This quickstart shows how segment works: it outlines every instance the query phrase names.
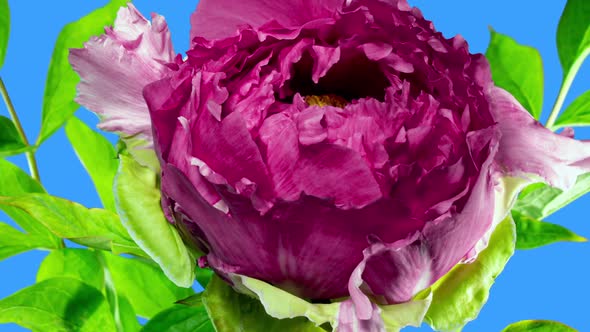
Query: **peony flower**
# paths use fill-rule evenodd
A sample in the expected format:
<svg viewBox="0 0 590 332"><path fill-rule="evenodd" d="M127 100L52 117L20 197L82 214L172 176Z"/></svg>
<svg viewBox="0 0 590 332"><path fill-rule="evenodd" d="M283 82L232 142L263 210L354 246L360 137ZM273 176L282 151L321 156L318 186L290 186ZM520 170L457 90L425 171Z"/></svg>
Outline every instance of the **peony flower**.
<svg viewBox="0 0 590 332"><path fill-rule="evenodd" d="M101 129L119 132L125 137L140 137L148 148L152 142L161 166L162 207L169 221L189 230L187 241L207 254L199 259L237 288L246 288L262 297L252 284L260 281L305 300L323 302L340 299L338 321L332 322L342 331L379 331L385 329L387 307L412 302L417 294L431 286L459 264L470 264L486 246L492 232L505 217L520 186L539 179L565 189L590 167L590 147L586 144L551 132L536 122L510 94L494 85L485 56L471 53L460 35L448 40L404 0L324 0L318 1L202 0L192 17L191 46L186 58L174 57L165 20L155 15L151 26L131 5L121 10L114 28L87 43L84 49L72 51L70 61L82 79L78 101L102 117Z"/></svg>

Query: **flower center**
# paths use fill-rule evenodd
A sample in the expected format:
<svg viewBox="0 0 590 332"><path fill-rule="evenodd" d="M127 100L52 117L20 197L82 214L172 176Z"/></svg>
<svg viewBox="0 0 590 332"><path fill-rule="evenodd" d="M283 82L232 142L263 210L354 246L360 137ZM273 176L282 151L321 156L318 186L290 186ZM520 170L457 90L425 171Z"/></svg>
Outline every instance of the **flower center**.
<svg viewBox="0 0 590 332"><path fill-rule="evenodd" d="M385 95L385 91L391 84L380 66L377 62L369 60L366 56L355 51L343 50L340 60L336 63L315 83L312 78L315 67L319 65L314 63L316 60L307 53L303 55L301 60L293 65L292 72L293 74L289 83L290 95L298 93L304 96L313 95L317 96L330 95L336 95L349 102L363 98L374 98L383 101Z"/></svg>
<svg viewBox="0 0 590 332"><path fill-rule="evenodd" d="M304 97L306 103L310 106L317 106L322 107L327 106L331 106L343 108L349 103L345 98L335 95L331 94L329 95L310 95Z"/></svg>

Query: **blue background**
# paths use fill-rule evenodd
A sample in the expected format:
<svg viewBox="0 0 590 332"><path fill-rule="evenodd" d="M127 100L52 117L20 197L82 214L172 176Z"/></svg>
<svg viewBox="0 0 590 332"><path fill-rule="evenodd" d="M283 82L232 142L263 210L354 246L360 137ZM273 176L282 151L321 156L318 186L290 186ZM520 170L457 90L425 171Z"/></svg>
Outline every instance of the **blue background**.
<svg viewBox="0 0 590 332"><path fill-rule="evenodd" d="M525 319L550 319L564 322L582 331L590 331L587 303L590 293L587 283L589 272L590 245L586 243L578 244L562 243L531 251L520 251L515 254L493 287L490 299L477 320L466 327L465 331L499 331L509 323ZM445 1L415 0L411 3L421 8L428 19L434 21L436 27L448 37L457 34L463 35L470 44L472 52L485 52L489 39L488 26L513 37L519 42L539 48L544 60L546 82L545 119L556 97L562 75L554 40L558 21L566 1L504 0L485 1L459 0ZM45 78L54 42L62 26L77 19L106 2L97 0L71 1L32 1L11 0L12 29L6 62L0 73L6 84L30 140L34 141L40 128L41 109ZM70 147L62 129L39 149L37 156L44 186L52 194L77 201L89 207L98 207L100 203L91 183ZM198 1L160 1L136 0L135 5L145 14L157 12L165 16L168 20L177 52L184 52L188 46L189 16ZM20 289L34 283L36 270L47 252L33 251L0 262L0 299ZM561 224L586 237L590 236L590 224L587 219L590 197L584 197L551 217L547 221ZM565 105L590 87L590 66L584 65ZM95 116L81 109L77 114L91 125L96 125ZM15 325L0 325L0 331L23 331ZM26 162L22 156L10 159L26 170ZM590 138L590 130L577 130L578 138ZM2 103L0 114L8 115ZM1 220L6 221L6 216L0 215Z"/></svg>

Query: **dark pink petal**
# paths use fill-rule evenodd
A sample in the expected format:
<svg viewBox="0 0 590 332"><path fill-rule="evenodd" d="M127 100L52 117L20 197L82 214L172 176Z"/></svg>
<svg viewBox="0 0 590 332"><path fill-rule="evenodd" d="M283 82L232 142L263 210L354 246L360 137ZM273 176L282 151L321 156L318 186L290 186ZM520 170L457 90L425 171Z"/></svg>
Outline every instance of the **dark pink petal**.
<svg viewBox="0 0 590 332"><path fill-rule="evenodd" d="M299 142L303 145L310 145L320 143L328 137L328 131L324 123L325 108L316 106L312 106L297 114L297 128L299 132Z"/></svg>
<svg viewBox="0 0 590 332"><path fill-rule="evenodd" d="M327 72L331 69L333 65L337 63L340 59L341 53L341 49L338 47L327 47L318 45L314 45L312 48L314 55L314 65L312 73L312 80L317 84L321 78L325 76Z"/></svg>
<svg viewBox="0 0 590 332"><path fill-rule="evenodd" d="M553 186L565 189L573 185L578 175L590 171L590 143L576 140L563 135L555 134L535 120L530 115L510 94L503 90L495 87L490 90L489 97L492 112L500 128L502 134L499 150L495 163L499 171L505 174L527 178L540 176Z"/></svg>
<svg viewBox="0 0 590 332"><path fill-rule="evenodd" d="M263 0L201 0L191 18L191 40L196 37L203 37L209 39L219 39L233 36L237 34L239 28L248 25L254 28L258 28L271 21L277 21L282 27L289 28L298 27L317 19L331 18L343 4L345 0L299 0L285 1Z"/></svg>
<svg viewBox="0 0 590 332"><path fill-rule="evenodd" d="M176 81L170 78L162 79L146 86L143 91L143 95L151 118L151 123L156 144L155 148L160 158L167 159L173 140L175 131L177 126L181 108L186 107L185 104L191 93L191 87L192 77L187 77L181 81Z"/></svg>
<svg viewBox="0 0 590 332"><path fill-rule="evenodd" d="M404 240L388 243L379 241L364 250L364 259L350 279L349 289L360 317L366 319L370 313L366 311L366 296L359 289L368 289L371 294L385 303L401 303L409 300L417 293L430 285L446 273L465 256L486 233L492 224L494 211L494 184L491 167L499 134L496 131L496 137L489 144L490 153L488 158L484 164L470 195L462 211L448 213L428 222L415 238L409 237Z"/></svg>
<svg viewBox="0 0 590 332"><path fill-rule="evenodd" d="M89 40L83 49L72 49L69 59L74 69L81 77L81 82L78 86L77 102L99 115L101 119L100 129L119 133L126 137L138 135L146 141L146 146L151 146L152 142L151 124L147 106L142 95L142 90L147 84L161 79L171 71L165 64L173 62L174 56L169 30L163 17L154 15L151 23L142 16L133 5L129 4L127 8L120 8L113 28L106 28L106 34Z"/></svg>
<svg viewBox="0 0 590 332"><path fill-rule="evenodd" d="M260 152L251 135L241 114L236 112L230 114L219 122L209 111L201 111L199 116L192 124L192 155L202 161L215 172L226 178L230 186L235 186L240 183L253 183L256 187L256 196L269 201L273 199L274 191L267 167L263 160Z"/></svg>
<svg viewBox="0 0 590 332"><path fill-rule="evenodd" d="M241 274L264 280L305 298L336 298L348 295L347 284L353 270L362 259L362 251L367 245L367 238L372 234L381 234L384 241L396 241L404 238L422 227L421 223L410 220L394 201L384 201L375 203L362 209L342 210L325 201L306 196L297 201L277 203L262 217L246 197L231 193L222 186L217 187L230 210L227 214L210 205L195 188L186 175L172 165L163 166L162 189L166 196L164 209L168 210L175 205L187 216L186 222L199 230L209 247L208 263L221 272Z"/></svg>
<svg viewBox="0 0 590 332"><path fill-rule="evenodd" d="M299 162L293 176L303 192L316 197L333 200L335 206L343 209L360 208L374 202L383 196L380 188L367 164L355 151L332 144L317 144L301 148Z"/></svg>
<svg viewBox="0 0 590 332"><path fill-rule="evenodd" d="M295 122L284 113L278 113L267 118L259 131L259 137L266 152L266 163L273 181L277 195L283 199L288 201L292 201L298 199L301 193L292 176L294 170L299 159L299 144L297 128Z"/></svg>

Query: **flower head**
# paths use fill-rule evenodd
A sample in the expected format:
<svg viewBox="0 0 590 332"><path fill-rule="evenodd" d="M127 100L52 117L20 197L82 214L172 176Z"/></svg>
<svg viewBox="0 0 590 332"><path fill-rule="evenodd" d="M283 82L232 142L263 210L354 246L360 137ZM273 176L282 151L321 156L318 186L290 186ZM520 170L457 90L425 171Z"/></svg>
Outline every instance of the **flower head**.
<svg viewBox="0 0 590 332"><path fill-rule="evenodd" d="M106 118L102 128L149 136L145 128L107 126L113 119L144 124L151 118L154 145L162 168L162 207L172 223L181 223L189 230L191 243L207 253L201 261L229 280L238 275L259 279L305 299L323 301L351 297L342 304L341 330L351 323L348 313L367 330L382 326L376 305L405 303L449 272L455 265L473 260L499 221L505 217L515 193L504 187L502 177L513 176L529 179L539 176L557 186L566 187L590 165L590 149L586 144L552 133L539 125L508 93L494 86L485 56L469 54L466 42L459 36L446 40L420 12L402 0L324 0L320 1L202 0L192 17L191 46L186 58L158 57L167 43L162 41L163 22L149 30L139 21L144 33L125 39L104 37L110 44L94 40L71 56L73 64L88 83L80 87L81 101ZM118 107L106 110L109 98L100 104L95 97L101 96L92 83L104 74L124 85L113 100L131 102L128 110ZM104 60L103 53L116 52L121 61L113 66L90 59ZM122 67L124 62L137 60L145 73ZM116 73L93 73L104 66ZM140 101L139 89L143 89L146 104ZM157 47L136 48L143 43Z"/></svg>

